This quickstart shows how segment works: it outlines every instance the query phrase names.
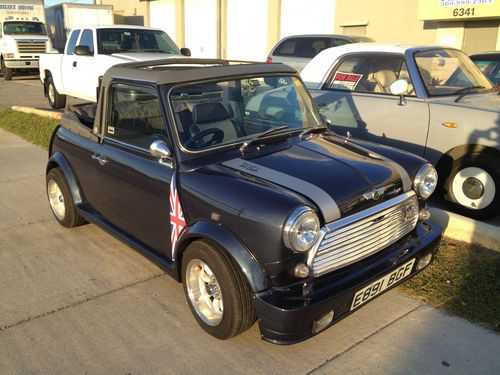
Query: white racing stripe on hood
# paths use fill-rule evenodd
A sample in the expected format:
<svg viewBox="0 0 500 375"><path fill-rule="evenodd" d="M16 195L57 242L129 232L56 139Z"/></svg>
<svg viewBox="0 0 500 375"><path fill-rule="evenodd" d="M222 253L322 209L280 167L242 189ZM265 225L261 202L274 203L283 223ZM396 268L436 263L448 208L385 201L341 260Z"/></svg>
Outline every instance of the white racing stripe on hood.
<svg viewBox="0 0 500 375"><path fill-rule="evenodd" d="M317 186L308 182L286 174L240 158L238 158L222 163L226 166L236 170L256 176L264 180L271 182L299 193L310 199L320 208L326 223L332 222L341 218L341 214L337 204L329 194Z"/></svg>

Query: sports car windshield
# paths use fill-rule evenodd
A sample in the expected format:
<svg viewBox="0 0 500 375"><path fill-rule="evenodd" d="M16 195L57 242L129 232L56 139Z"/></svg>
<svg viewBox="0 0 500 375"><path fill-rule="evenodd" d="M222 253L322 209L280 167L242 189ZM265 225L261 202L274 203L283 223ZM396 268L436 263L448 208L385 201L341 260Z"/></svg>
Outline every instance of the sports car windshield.
<svg viewBox="0 0 500 375"><path fill-rule="evenodd" d="M421 52L415 54L415 58L420 74L430 96L456 95L460 95L469 91L488 91L492 89L492 85L476 66L465 54L460 51L449 49L438 49L434 50Z"/></svg>
<svg viewBox="0 0 500 375"><path fill-rule="evenodd" d="M200 151L223 145L238 144L252 139L261 134L263 139L277 137L310 128L323 126L323 121L301 81L297 77L287 76L268 76L264 77L256 77L183 86L175 89L170 93L170 100L176 121L176 127L179 140L184 148L191 151Z"/></svg>

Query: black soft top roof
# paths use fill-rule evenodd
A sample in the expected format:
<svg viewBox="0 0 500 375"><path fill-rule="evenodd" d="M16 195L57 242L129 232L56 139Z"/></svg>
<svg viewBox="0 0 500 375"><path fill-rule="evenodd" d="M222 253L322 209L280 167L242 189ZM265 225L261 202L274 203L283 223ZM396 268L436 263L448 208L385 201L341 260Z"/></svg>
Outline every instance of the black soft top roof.
<svg viewBox="0 0 500 375"><path fill-rule="evenodd" d="M271 74L298 74L294 69L286 65L278 63L270 64L266 63L212 59L184 58L173 58L167 59L126 63L113 66L106 72L103 78L103 84L106 85L113 79L119 78L142 82L158 84L173 84L177 83L198 81L216 78L222 78L248 75Z"/></svg>

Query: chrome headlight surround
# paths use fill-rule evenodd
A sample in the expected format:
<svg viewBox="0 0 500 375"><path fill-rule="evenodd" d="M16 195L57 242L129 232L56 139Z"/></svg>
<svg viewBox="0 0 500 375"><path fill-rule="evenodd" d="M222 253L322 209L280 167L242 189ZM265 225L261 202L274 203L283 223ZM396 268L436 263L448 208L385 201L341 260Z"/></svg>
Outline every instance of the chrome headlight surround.
<svg viewBox="0 0 500 375"><path fill-rule="evenodd" d="M310 208L305 206L302 206L295 209L289 216L285 224L283 232L283 240L286 247L296 252L305 252L311 249L319 239L321 227L320 226L320 221L315 211Z"/></svg>
<svg viewBox="0 0 500 375"><path fill-rule="evenodd" d="M417 173L413 182L413 188L417 194L419 198L424 199L428 199L436 189L438 181L438 175L436 169L430 163L426 163L419 169Z"/></svg>

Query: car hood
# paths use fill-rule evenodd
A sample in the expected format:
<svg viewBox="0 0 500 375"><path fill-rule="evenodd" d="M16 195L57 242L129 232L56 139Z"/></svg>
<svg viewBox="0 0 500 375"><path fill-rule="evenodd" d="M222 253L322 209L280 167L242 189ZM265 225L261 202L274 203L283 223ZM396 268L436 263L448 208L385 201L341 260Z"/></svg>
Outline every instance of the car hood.
<svg viewBox="0 0 500 375"><path fill-rule="evenodd" d="M124 61L143 61L163 59L176 57L180 57L177 55L165 53L140 53L130 52L128 53L115 53L110 55L114 57L120 59Z"/></svg>
<svg viewBox="0 0 500 375"><path fill-rule="evenodd" d="M242 175L248 175L277 185L302 195L314 203L322 214L325 222L330 222L372 206L403 192L411 189L411 181L405 169L393 161L350 142L345 143L339 137L332 135L323 135L293 144L289 147L265 155L248 158L243 157L232 159L223 163L225 167L235 170ZM375 189L380 189L380 196L375 199L367 195Z"/></svg>
<svg viewBox="0 0 500 375"><path fill-rule="evenodd" d="M466 108L491 110L496 112L500 112L500 96L497 91L493 93L485 93L469 94L460 99L458 103L455 102L456 96L439 98L433 98L432 102L443 104L447 104L448 103L457 106Z"/></svg>

